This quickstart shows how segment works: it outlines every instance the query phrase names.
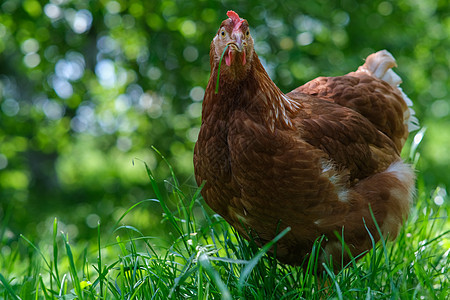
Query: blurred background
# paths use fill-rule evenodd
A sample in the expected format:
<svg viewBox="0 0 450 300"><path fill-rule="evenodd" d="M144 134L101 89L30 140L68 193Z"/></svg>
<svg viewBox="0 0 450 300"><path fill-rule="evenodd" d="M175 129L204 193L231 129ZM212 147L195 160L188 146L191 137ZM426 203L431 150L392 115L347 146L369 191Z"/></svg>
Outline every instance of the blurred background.
<svg viewBox="0 0 450 300"><path fill-rule="evenodd" d="M2 0L0 6L0 222L3 226L3 242L13 242L20 233L31 236L48 229L54 218L58 218L72 238L84 240L95 236L98 219L107 227L118 219L122 213L138 201L154 197L142 161L146 162L161 181L169 177L169 169L150 147L154 146L165 155L172 165L178 178L188 191L194 189L192 154L200 125L202 99L209 76L209 45L227 11L233 9L249 21L256 50L269 74L282 91L287 92L320 75L332 76L341 75L356 69L368 54L381 49L388 49L397 59L399 66L396 70L405 82L401 86L414 102L421 125L426 127L425 135L416 135L416 144L423 138L418 150L419 184L434 192L429 205L449 208L446 189L450 184L450 78L450 3L446 0L358 1L354 0L278 1L249 0L245 1L181 0L105 0L95 1L73 0ZM162 231L160 210L150 205L137 211L130 222L149 234Z"/></svg>

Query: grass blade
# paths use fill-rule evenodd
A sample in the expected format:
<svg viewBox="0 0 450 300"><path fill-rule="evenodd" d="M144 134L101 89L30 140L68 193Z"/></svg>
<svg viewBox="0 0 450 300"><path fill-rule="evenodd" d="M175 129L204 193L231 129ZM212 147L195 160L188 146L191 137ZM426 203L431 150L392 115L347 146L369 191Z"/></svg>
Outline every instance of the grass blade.
<svg viewBox="0 0 450 300"><path fill-rule="evenodd" d="M336 280L336 277L334 273L329 269L325 263L322 264L325 270L329 276L332 280L336 289L336 292L339 300L343 300L343 297L342 292L338 283Z"/></svg>
<svg viewBox="0 0 450 300"><path fill-rule="evenodd" d="M52 297L50 297L47 291L47 288L46 288L41 275L39 275L39 281L42 288L42 290L45 296L44 298L47 299L54 299L53 294ZM38 296L37 294L36 296Z"/></svg>
<svg viewBox="0 0 450 300"><path fill-rule="evenodd" d="M59 279L58 262L58 246L56 238L57 238L57 231L58 223L57 218L55 218L53 224L53 268L54 266L56 284L60 287L61 283Z"/></svg>
<svg viewBox="0 0 450 300"><path fill-rule="evenodd" d="M171 165L165 157L156 147L152 146L150 147L161 157L168 167L172 178L174 183L175 187L180 191L178 188L180 187L179 183L172 166Z"/></svg>
<svg viewBox="0 0 450 300"><path fill-rule="evenodd" d="M101 250L100 225L100 221L98 221L97 231L98 237L97 241L98 245L98 261L97 259L98 265L97 263L98 269L97 269L99 276L98 278L99 280L100 295L103 295L103 283L104 279L102 271L102 255Z"/></svg>
<svg viewBox="0 0 450 300"><path fill-rule="evenodd" d="M244 268L241 273L241 274L238 285L241 291L251 272L255 267L263 255L277 242L291 230L291 228L287 227L271 241L262 247L258 252L249 262Z"/></svg>
<svg viewBox="0 0 450 300"><path fill-rule="evenodd" d="M118 225L123 219L127 215L135 208L143 203L148 202L155 202L159 203L160 201L156 199L147 199L140 201L133 205L124 212L121 216L116 222L112 228L116 228ZM114 229L113 231L115 231Z"/></svg>
<svg viewBox="0 0 450 300"><path fill-rule="evenodd" d="M17 300L21 300L20 299L14 292L11 286L4 276L0 273L0 281L13 299Z"/></svg>
<svg viewBox="0 0 450 300"><path fill-rule="evenodd" d="M376 228L380 237L381 245L382 243L383 252L385 259L386 268L389 273L391 272L390 261L389 256L387 250L386 243L385 239L373 213L373 211L370 205L369 206L369 211L370 213ZM391 274L389 274L389 283L390 281L391 292L395 295L397 294L397 290L394 284Z"/></svg>
<svg viewBox="0 0 450 300"><path fill-rule="evenodd" d="M67 257L69 261L69 269L72 279L73 285L79 299L83 299L83 295L82 290L78 276L77 271L73 257L73 254L70 245L68 241L68 237L67 237L63 234L62 234L65 244Z"/></svg>
<svg viewBox="0 0 450 300"><path fill-rule="evenodd" d="M215 90L215 94L218 94L219 84L220 73L221 65L224 55L229 45L226 45L222 54L219 61L217 76L216 86Z"/></svg>
<svg viewBox="0 0 450 300"><path fill-rule="evenodd" d="M220 274L214 268L211 264L208 256L204 253L203 253L199 255L198 261L201 266L205 270L216 285L218 289L219 289L221 294L221 298L225 300L232 299L231 294L229 290L225 284L221 279ZM200 273L201 269L199 269Z"/></svg>
<svg viewBox="0 0 450 300"><path fill-rule="evenodd" d="M55 275L52 271L53 270L51 265L47 260L41 250L36 246L28 239L23 235L21 233L20 237L28 243L41 257L44 261L47 266L50 273L50 276L56 280L58 282L59 278L58 280Z"/></svg>

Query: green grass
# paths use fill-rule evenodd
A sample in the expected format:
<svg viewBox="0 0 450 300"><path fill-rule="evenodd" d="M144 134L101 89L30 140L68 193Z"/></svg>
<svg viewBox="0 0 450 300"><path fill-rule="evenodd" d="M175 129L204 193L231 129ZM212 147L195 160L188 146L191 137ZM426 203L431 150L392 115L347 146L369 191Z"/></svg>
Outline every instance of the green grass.
<svg viewBox="0 0 450 300"><path fill-rule="evenodd" d="M353 261L347 268L335 275L326 264L322 280L314 275L317 255L312 255L305 269L283 265L265 253L274 242L283 237L286 231L280 233L276 239L261 249L243 239L219 216L210 213L202 202L199 189L189 193L184 192L172 170L172 178L167 183L169 189L164 189L144 163L157 199L148 199L140 202L128 209L111 229L103 229L99 223L95 243L71 244L70 236L60 230L60 224L56 218L52 227L34 240L22 235L18 244L0 252L0 299L235 299L447 299L450 286L449 234L445 211L432 203L434 194L419 182L418 195L412 214L395 242L381 242L373 245L374 249L358 262ZM137 208L144 208L152 202L158 202L163 212L162 222L167 222L174 228L169 246L154 246L155 237L148 236L135 227L123 224L125 217L132 217ZM7 224L5 220L0 231L2 240ZM311 253L317 254L320 250L319 241Z"/></svg>

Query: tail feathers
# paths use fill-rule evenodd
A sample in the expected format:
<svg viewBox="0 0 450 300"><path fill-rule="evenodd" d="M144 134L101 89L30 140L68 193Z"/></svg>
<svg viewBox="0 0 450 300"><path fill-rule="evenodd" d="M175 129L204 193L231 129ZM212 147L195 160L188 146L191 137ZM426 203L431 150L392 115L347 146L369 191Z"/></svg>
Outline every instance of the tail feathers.
<svg viewBox="0 0 450 300"><path fill-rule="evenodd" d="M415 111L412 109L413 103L409 97L405 94L400 86L402 79L391 69L397 66L395 59L390 52L386 50L382 50L368 56L364 64L358 68L358 72L364 72L369 74L386 82L393 87L398 89L402 96L404 101L408 108L404 112L404 119L408 127L409 132L416 130L420 128L418 120L415 115Z"/></svg>
<svg viewBox="0 0 450 300"><path fill-rule="evenodd" d="M412 100L404 93L401 87L397 86L398 90L401 92L403 99L407 105L409 109L404 112L404 118L407 122L408 127L408 131L411 132L420 129L419 119L415 116L415 112L412 108L413 104Z"/></svg>

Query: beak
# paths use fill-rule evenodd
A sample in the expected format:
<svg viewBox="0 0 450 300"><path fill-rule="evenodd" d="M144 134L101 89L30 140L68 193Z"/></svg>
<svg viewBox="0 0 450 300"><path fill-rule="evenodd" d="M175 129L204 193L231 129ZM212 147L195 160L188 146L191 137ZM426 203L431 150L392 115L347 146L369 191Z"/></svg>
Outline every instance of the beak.
<svg viewBox="0 0 450 300"><path fill-rule="evenodd" d="M245 44L245 42L243 40L243 34L241 31L237 30L235 31L233 31L231 37L234 41L229 43L231 46L235 46L235 47L238 52L242 52L243 51L243 47Z"/></svg>

